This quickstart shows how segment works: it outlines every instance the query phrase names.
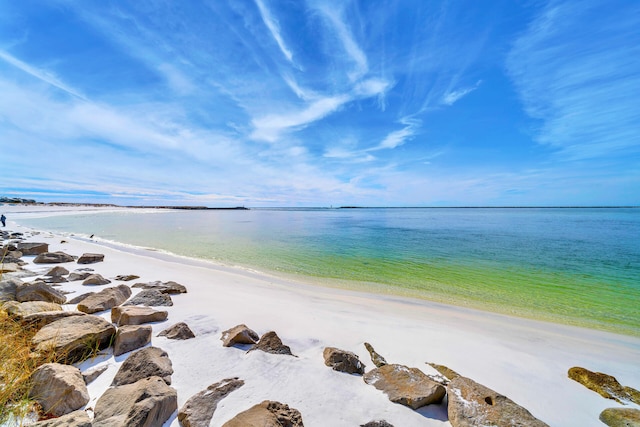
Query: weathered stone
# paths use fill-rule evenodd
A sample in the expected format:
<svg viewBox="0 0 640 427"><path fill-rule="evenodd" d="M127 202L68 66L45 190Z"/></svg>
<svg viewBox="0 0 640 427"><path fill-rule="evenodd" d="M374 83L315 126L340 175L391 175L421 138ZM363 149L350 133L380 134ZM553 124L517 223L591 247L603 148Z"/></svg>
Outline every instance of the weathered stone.
<svg viewBox="0 0 640 427"><path fill-rule="evenodd" d="M90 264L94 263L101 262L104 260L104 255L102 254L88 253L84 253L77 261L78 264Z"/></svg>
<svg viewBox="0 0 640 427"><path fill-rule="evenodd" d="M48 252L48 243L26 242L22 242L17 244L17 249L24 255L37 255Z"/></svg>
<svg viewBox="0 0 640 427"><path fill-rule="evenodd" d="M33 385L28 395L40 404L44 413L56 416L64 415L83 407L89 400L89 395L85 384L79 369L73 366L56 363L45 363L36 369L31 378Z"/></svg>
<svg viewBox="0 0 640 427"><path fill-rule="evenodd" d="M410 368L402 365L392 364L390 365L384 365L365 374L363 378L365 382L384 392L392 402L397 403L416 409L429 404L441 402L446 393L446 389L440 384L432 380L420 370L416 368Z"/></svg>
<svg viewBox="0 0 640 427"><path fill-rule="evenodd" d="M640 391L634 389L630 387L622 386L615 377L599 372L593 372L581 367L571 367L568 372L569 377L606 398L614 400L620 403L624 401L632 402L640 405Z"/></svg>
<svg viewBox="0 0 640 427"><path fill-rule="evenodd" d="M258 334L254 331L243 324L241 324L234 327L223 332L221 338L224 347L228 347L232 346L236 344L254 344L258 342L260 338Z"/></svg>
<svg viewBox="0 0 640 427"><path fill-rule="evenodd" d="M70 363L87 358L99 350L109 346L116 331L113 325L99 316L73 316L59 319L43 327L33 336L32 343L38 353L52 349L59 356L64 358L65 362Z"/></svg>
<svg viewBox="0 0 640 427"><path fill-rule="evenodd" d="M91 383L96 379L109 368L108 367L107 365L104 365L99 367L82 372L82 376L84 381L87 385Z"/></svg>
<svg viewBox="0 0 640 427"><path fill-rule="evenodd" d="M84 280L90 276L92 274L89 272L71 272L68 277L68 281L73 281Z"/></svg>
<svg viewBox="0 0 640 427"><path fill-rule="evenodd" d="M1 281L0 284L0 301L16 301L16 293L17 287L25 283L19 279L15 278L10 279Z"/></svg>
<svg viewBox="0 0 640 427"><path fill-rule="evenodd" d="M11 316L19 318L23 318L26 316L36 313L48 311L63 311L62 307L58 304L44 301L31 301L22 303L15 301L8 301L1 307Z"/></svg>
<svg viewBox="0 0 640 427"><path fill-rule="evenodd" d="M432 367L448 380L452 380L460 375L456 372L446 366L428 362L427 364Z"/></svg>
<svg viewBox="0 0 640 427"><path fill-rule="evenodd" d="M257 343L253 345L249 351L260 350L269 353L274 354L293 355L291 351L289 346L284 345L281 340L273 330L264 334Z"/></svg>
<svg viewBox="0 0 640 427"><path fill-rule="evenodd" d="M167 294L172 294L187 293L186 287L173 281L164 282L158 281L153 282L145 283L137 283L132 286L134 288L150 289L154 289Z"/></svg>
<svg viewBox="0 0 640 427"><path fill-rule="evenodd" d="M147 325L126 325L118 328L115 338L113 350L113 354L116 356L141 348L151 342L152 331L152 327Z"/></svg>
<svg viewBox="0 0 640 427"><path fill-rule="evenodd" d="M244 385L244 381L237 378L230 378L211 385L202 391L189 398L178 413L178 419L182 427L208 427L219 402L232 392Z"/></svg>
<svg viewBox="0 0 640 427"><path fill-rule="evenodd" d="M35 301L42 301L51 302L59 304L63 304L66 300L66 297L61 293L52 287L50 285L40 281L29 283L25 283L17 287L16 292L16 300L20 302Z"/></svg>
<svg viewBox="0 0 640 427"><path fill-rule="evenodd" d="M170 296L159 291L154 289L147 289L140 292L124 304L122 305L128 306L132 305L155 306L172 306L173 304L172 300Z"/></svg>
<svg viewBox="0 0 640 427"><path fill-rule="evenodd" d="M34 424L31 424L31 426L38 427L92 427L92 424L88 414L82 410L78 410L59 417L38 422Z"/></svg>
<svg viewBox="0 0 640 427"><path fill-rule="evenodd" d="M99 274L89 274L83 282L82 285L89 286L94 286L105 285L111 283L111 281L110 280L103 277Z"/></svg>
<svg viewBox="0 0 640 427"><path fill-rule="evenodd" d="M602 411L599 418L603 423L610 427L640 427L640 410L632 408L609 408Z"/></svg>
<svg viewBox="0 0 640 427"><path fill-rule="evenodd" d="M3 257L1 257L1 252L0 254L0 258L2 259L2 263L7 264L17 264L18 266L22 266L27 264L27 263L18 257L13 256L8 254ZM13 252L16 253L20 253L18 252Z"/></svg>
<svg viewBox="0 0 640 427"><path fill-rule="evenodd" d="M155 427L163 425L177 408L177 391L166 384L161 378L155 376L141 379L133 383L107 389L103 395L99 398L95 406L95 416L93 422L93 427Z"/></svg>
<svg viewBox="0 0 640 427"><path fill-rule="evenodd" d="M46 283L58 284L59 283L64 283L68 282L68 279L62 276L52 276L50 277L45 277L41 279L40 280Z"/></svg>
<svg viewBox="0 0 640 427"><path fill-rule="evenodd" d="M394 427L393 425L384 420L375 420L377 421L372 421L362 425L359 426L361 427Z"/></svg>
<svg viewBox="0 0 640 427"><path fill-rule="evenodd" d="M154 376L162 378L169 386L171 383L171 375L173 372L171 361L165 351L156 347L147 347L133 353L123 362L115 376L111 385L114 386L119 386L133 383L141 379Z"/></svg>
<svg viewBox="0 0 640 427"><path fill-rule="evenodd" d="M447 385L448 397L448 417L452 427L472 427L484 425L489 425L499 427L509 427L513 426L528 427L548 427L548 425L534 417L531 413L508 398L466 377L457 376Z"/></svg>
<svg viewBox="0 0 640 427"><path fill-rule="evenodd" d="M271 401L265 401L245 411L240 413L223 425L223 427L303 427L302 416L299 411L279 402Z"/></svg>
<svg viewBox="0 0 640 427"><path fill-rule="evenodd" d="M14 273L19 271L20 269L20 265L16 263L12 263L6 262L4 263L0 263L0 273Z"/></svg>
<svg viewBox="0 0 640 427"><path fill-rule="evenodd" d="M139 276L130 274L128 275L119 275L115 277L115 280L124 281L129 281L134 280L139 278ZM134 285L133 287L135 287Z"/></svg>
<svg viewBox="0 0 640 427"><path fill-rule="evenodd" d="M62 318L76 316L83 316L87 314L81 312L75 311L47 311L45 312L40 312L32 314L22 317L21 321L24 325L35 328L35 329L39 329L53 322Z"/></svg>
<svg viewBox="0 0 640 427"><path fill-rule="evenodd" d="M39 253L33 261L33 263L38 264L47 264L60 263L73 262L74 258L70 255L60 251L55 252L49 252Z"/></svg>
<svg viewBox="0 0 640 427"><path fill-rule="evenodd" d="M91 295L93 295L97 292L88 292L75 297L67 302L69 304L77 304L79 303Z"/></svg>
<svg viewBox="0 0 640 427"><path fill-rule="evenodd" d="M323 352L323 354L325 365L330 367L336 371L362 375L364 372L365 365L360 361L357 355L351 352L331 347L326 347Z"/></svg>
<svg viewBox="0 0 640 427"><path fill-rule="evenodd" d="M46 276L55 277L68 275L70 273L69 272L65 267L61 266L56 266L52 268L44 275Z"/></svg>
<svg viewBox="0 0 640 427"><path fill-rule="evenodd" d="M168 311L160 311L149 307L131 306L119 306L117 307L113 307L111 311L111 316L112 322L116 323L118 326L125 325L135 325L166 320L168 316Z"/></svg>
<svg viewBox="0 0 640 427"><path fill-rule="evenodd" d="M104 289L97 293L89 296L83 300L78 305L78 310L90 314L106 310L123 303L131 294L131 289L125 285L120 285L118 286Z"/></svg>
<svg viewBox="0 0 640 427"><path fill-rule="evenodd" d="M380 367L384 366L388 364L384 358L375 351L371 344L365 342L364 345L367 350L369 353L372 361L376 367Z"/></svg>
<svg viewBox="0 0 640 427"><path fill-rule="evenodd" d="M163 336L169 339L173 339L184 340L196 337L195 335L186 323L180 322L160 332L157 336Z"/></svg>

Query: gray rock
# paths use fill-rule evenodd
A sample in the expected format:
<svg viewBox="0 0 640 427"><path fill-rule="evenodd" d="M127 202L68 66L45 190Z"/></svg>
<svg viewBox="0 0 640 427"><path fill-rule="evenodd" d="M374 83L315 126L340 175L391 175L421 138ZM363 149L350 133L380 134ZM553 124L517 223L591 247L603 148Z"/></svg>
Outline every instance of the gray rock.
<svg viewBox="0 0 640 427"><path fill-rule="evenodd" d="M154 376L162 378L165 383L171 385L171 375L173 372L171 361L165 351L156 347L147 347L133 353L123 362L115 376L111 385L114 386L119 386L133 383L141 379Z"/></svg>
<svg viewBox="0 0 640 427"><path fill-rule="evenodd" d="M104 260L104 255L102 254L88 253L84 253L77 261L78 264L90 264L94 263L101 262Z"/></svg>
<svg viewBox="0 0 640 427"><path fill-rule="evenodd" d="M304 427L302 417L299 411L279 402L271 401L265 401L245 411L240 413L223 425L223 427Z"/></svg>
<svg viewBox="0 0 640 427"><path fill-rule="evenodd" d="M81 410L77 410L68 414L55 418L47 420L41 421L31 425L35 427L92 427L91 421L88 415L85 411Z"/></svg>
<svg viewBox="0 0 640 427"><path fill-rule="evenodd" d="M174 339L183 340L190 339L195 337L195 335L186 323L180 322L160 332L157 336L163 336L169 339Z"/></svg>
<svg viewBox="0 0 640 427"><path fill-rule="evenodd" d="M363 344L369 353L372 361L376 367L381 367L388 364L384 358L375 351L371 344L370 344L366 342Z"/></svg>
<svg viewBox="0 0 640 427"><path fill-rule="evenodd" d="M366 373L363 377L365 382L384 392L392 402L401 404L409 407L415 410L423 406L435 403L440 403L446 394L446 389L440 384L432 380L425 374L417 368L411 368L401 365L391 364L382 366Z"/></svg>
<svg viewBox="0 0 640 427"><path fill-rule="evenodd" d="M173 304L172 300L170 296L159 291L154 289L147 289L140 292L124 304L122 305L128 306L132 305L155 306L172 306Z"/></svg>
<svg viewBox="0 0 640 427"><path fill-rule="evenodd" d="M31 327L35 329L39 329L53 322L62 318L76 316L83 316L87 314L81 312L75 311L46 311L44 312L39 312L24 316L21 320L24 325Z"/></svg>
<svg viewBox="0 0 640 427"><path fill-rule="evenodd" d="M45 276L54 277L64 276L69 274L69 272L65 267L61 266L56 266L52 268L45 274Z"/></svg>
<svg viewBox="0 0 640 427"><path fill-rule="evenodd" d="M22 242L17 244L17 249L24 255L37 255L48 252L48 243L26 242Z"/></svg>
<svg viewBox="0 0 640 427"><path fill-rule="evenodd" d="M0 263L0 273L15 273L19 271L20 269L20 265L16 263L10 263L6 262L8 263Z"/></svg>
<svg viewBox="0 0 640 427"><path fill-rule="evenodd" d="M67 302L69 304L77 304L81 302L85 299L91 295L93 295L97 292L87 292L89 293L84 293L72 299Z"/></svg>
<svg viewBox="0 0 640 427"><path fill-rule="evenodd" d="M66 298L63 294L52 287L50 285L40 281L29 283L25 283L17 287L16 292L16 300L20 302L35 301L42 301L51 302L59 304L63 304L66 300Z"/></svg>
<svg viewBox="0 0 640 427"><path fill-rule="evenodd" d="M260 339L249 351L260 350L269 353L274 354L293 355L289 347L283 344L281 340L273 330L264 334Z"/></svg>
<svg viewBox="0 0 640 427"><path fill-rule="evenodd" d="M139 278L139 276L130 274L128 275L119 275L115 277L115 280L124 281L129 281L134 280ZM136 285L132 286L135 287L135 286Z"/></svg>
<svg viewBox="0 0 640 427"><path fill-rule="evenodd" d="M136 325L153 322L163 321L168 318L168 311L160 311L149 307L131 306L119 306L117 307L113 307L111 311L111 316L112 322L119 326L124 325Z"/></svg>
<svg viewBox="0 0 640 427"><path fill-rule="evenodd" d="M610 427L640 427L640 410L632 408L609 408L602 411L599 418L603 423Z"/></svg>
<svg viewBox="0 0 640 427"><path fill-rule="evenodd" d="M51 277L45 277L41 279L40 280L46 283L58 284L59 283L64 283L68 282L68 279L62 276L53 276Z"/></svg>
<svg viewBox="0 0 640 427"><path fill-rule="evenodd" d="M83 282L82 285L89 286L96 286L105 285L111 283L111 281L110 280L103 277L99 274L89 274Z"/></svg>
<svg viewBox="0 0 640 427"><path fill-rule="evenodd" d="M22 303L15 301L10 301L3 304L2 307L10 316L22 319L26 316L36 313L50 311L62 311L62 306L56 303L41 301L31 301Z"/></svg>
<svg viewBox="0 0 640 427"><path fill-rule="evenodd" d="M131 289L125 285L121 285L104 289L97 293L89 296L83 300L78 305L78 310L89 314L104 311L123 303L128 298L131 296Z"/></svg>
<svg viewBox="0 0 640 427"><path fill-rule="evenodd" d="M457 376L447 385L448 397L448 417L452 427L473 427L483 425L489 425L499 427L509 427L513 426L528 427L548 427L548 425L534 417L531 413L508 398L466 377Z"/></svg>
<svg viewBox="0 0 640 427"><path fill-rule="evenodd" d="M361 427L394 427L393 425L384 420L375 420L377 421L372 421L362 425L359 426Z"/></svg>
<svg viewBox="0 0 640 427"><path fill-rule="evenodd" d="M232 346L236 344L254 344L258 342L260 338L256 332L249 328L245 324L241 324L234 327L223 332L221 338L224 347L228 347Z"/></svg>
<svg viewBox="0 0 640 427"><path fill-rule="evenodd" d="M39 253L33 261L33 263L38 264L49 264L60 263L73 262L74 258L70 255L60 251L55 252L49 252Z"/></svg>
<svg viewBox="0 0 640 427"><path fill-rule="evenodd" d="M178 419L182 427L208 427L219 402L232 392L244 385L244 381L237 378L230 378L211 385L204 390L189 398L178 413Z"/></svg>
<svg viewBox="0 0 640 427"><path fill-rule="evenodd" d="M323 354L325 365L330 367L336 371L362 375L364 372L365 366L359 359L357 355L351 352L331 347L326 347L323 352Z"/></svg>
<svg viewBox="0 0 640 427"><path fill-rule="evenodd" d="M84 381L87 385L91 383L96 379L109 368L108 367L107 365L104 365L99 367L82 372L82 376Z"/></svg>
<svg viewBox="0 0 640 427"><path fill-rule="evenodd" d="M172 294L187 293L186 287L173 281L164 282L158 281L153 282L145 283L137 283L132 286L134 288L150 289L154 289L167 294Z"/></svg>
<svg viewBox="0 0 640 427"><path fill-rule="evenodd" d="M95 408L95 416L93 422L93 427L158 427L163 425L177 409L177 391L170 387L160 378L155 377L144 378L133 383L107 389L97 402Z"/></svg>
<svg viewBox="0 0 640 427"><path fill-rule="evenodd" d="M89 402L89 394L79 369L73 366L56 363L45 363L36 369L31 378L33 385L28 395L38 402L42 408L44 413L55 416L59 416L67 414L80 408Z"/></svg>
<svg viewBox="0 0 640 427"><path fill-rule="evenodd" d="M73 281L84 280L88 278L91 274L90 272L71 272L68 277L68 281Z"/></svg>
<svg viewBox="0 0 640 427"><path fill-rule="evenodd" d="M143 347L151 342L152 331L152 327L147 325L125 325L118 328L114 343L113 354L117 356Z"/></svg>
<svg viewBox="0 0 640 427"><path fill-rule="evenodd" d="M16 301L16 291L18 286L23 284L24 282L19 279L15 278L9 278L11 279L4 280L0 282L0 301Z"/></svg>

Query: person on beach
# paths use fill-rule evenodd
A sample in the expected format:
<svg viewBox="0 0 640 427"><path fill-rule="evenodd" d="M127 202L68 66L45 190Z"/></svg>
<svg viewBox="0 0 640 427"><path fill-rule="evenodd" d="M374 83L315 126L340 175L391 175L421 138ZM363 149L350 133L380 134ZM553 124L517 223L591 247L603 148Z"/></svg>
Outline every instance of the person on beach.
<svg viewBox="0 0 640 427"><path fill-rule="evenodd" d="M0 222L2 222L2 226L5 227L6 227L6 218L4 214L3 213L0 217Z"/></svg>

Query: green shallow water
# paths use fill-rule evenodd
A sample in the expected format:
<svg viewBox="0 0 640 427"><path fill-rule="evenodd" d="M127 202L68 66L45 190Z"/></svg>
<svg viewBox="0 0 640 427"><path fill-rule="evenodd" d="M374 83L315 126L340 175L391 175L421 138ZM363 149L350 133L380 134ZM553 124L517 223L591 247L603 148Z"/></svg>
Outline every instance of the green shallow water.
<svg viewBox="0 0 640 427"><path fill-rule="evenodd" d="M154 213L105 213L25 219L21 223L37 228L66 233L96 234L100 238L133 245L163 250L181 255L239 265L290 276L303 276L321 284L421 298L493 311L640 336L640 209L341 209L265 210L244 211L165 211Z"/></svg>

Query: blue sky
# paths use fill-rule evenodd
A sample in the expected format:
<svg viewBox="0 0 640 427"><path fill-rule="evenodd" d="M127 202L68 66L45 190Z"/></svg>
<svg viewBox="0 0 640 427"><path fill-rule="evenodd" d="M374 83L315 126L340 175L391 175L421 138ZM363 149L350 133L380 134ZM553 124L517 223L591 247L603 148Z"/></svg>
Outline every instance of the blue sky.
<svg viewBox="0 0 640 427"><path fill-rule="evenodd" d="M340 0L66 1L0 0L0 195L33 198L40 201L107 202L125 204L180 204L218 206L369 206L640 205L640 2L634 0L534 1Z"/></svg>

